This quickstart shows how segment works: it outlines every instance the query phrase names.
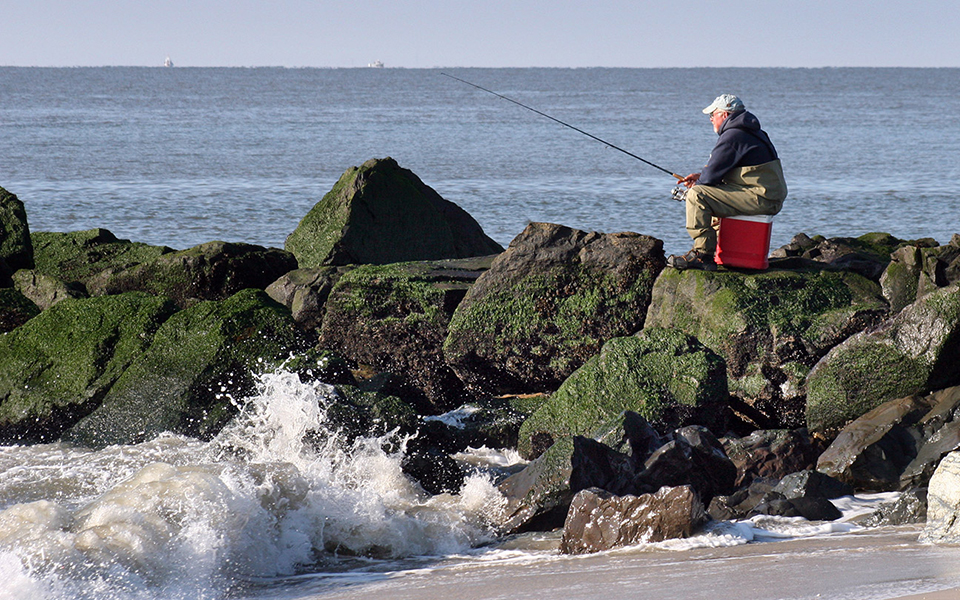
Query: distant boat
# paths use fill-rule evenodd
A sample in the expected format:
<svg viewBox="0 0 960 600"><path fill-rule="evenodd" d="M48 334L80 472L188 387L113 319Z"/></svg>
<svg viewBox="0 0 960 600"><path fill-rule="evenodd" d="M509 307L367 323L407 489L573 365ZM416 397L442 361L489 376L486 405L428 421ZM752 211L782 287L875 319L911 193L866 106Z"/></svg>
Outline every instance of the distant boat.
<svg viewBox="0 0 960 600"><path fill-rule="evenodd" d="M166 57L164 64L165 67L173 67L174 65L170 57Z"/></svg>
<svg viewBox="0 0 960 600"><path fill-rule="evenodd" d="M384 64L383 62L379 60L375 60L374 62L368 64L368 67L375 68L384 68Z"/></svg>

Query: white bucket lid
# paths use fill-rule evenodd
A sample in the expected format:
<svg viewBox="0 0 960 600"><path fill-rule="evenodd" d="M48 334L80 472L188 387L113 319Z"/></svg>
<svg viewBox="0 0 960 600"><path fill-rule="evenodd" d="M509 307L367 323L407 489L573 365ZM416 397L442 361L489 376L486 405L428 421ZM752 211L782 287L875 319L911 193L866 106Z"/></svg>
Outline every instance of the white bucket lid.
<svg viewBox="0 0 960 600"><path fill-rule="evenodd" d="M724 217L722 219L727 219L734 220L755 222L771 224L773 220L773 215L736 215L738 216Z"/></svg>

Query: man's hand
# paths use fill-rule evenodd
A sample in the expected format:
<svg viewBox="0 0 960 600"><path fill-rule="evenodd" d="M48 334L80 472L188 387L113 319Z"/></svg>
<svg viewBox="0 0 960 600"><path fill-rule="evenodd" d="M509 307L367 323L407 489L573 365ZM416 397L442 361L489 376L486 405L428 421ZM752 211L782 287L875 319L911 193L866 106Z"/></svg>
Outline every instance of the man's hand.
<svg viewBox="0 0 960 600"><path fill-rule="evenodd" d="M679 180L678 183L685 186L687 188L691 188L696 184L700 177L700 173L693 173Z"/></svg>

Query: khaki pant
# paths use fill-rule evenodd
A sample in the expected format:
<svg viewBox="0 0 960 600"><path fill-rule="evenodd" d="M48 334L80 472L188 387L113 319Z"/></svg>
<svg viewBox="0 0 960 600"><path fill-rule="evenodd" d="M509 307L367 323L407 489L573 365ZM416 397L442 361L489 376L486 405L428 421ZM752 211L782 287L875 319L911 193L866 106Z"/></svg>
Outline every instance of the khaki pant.
<svg viewBox="0 0 960 600"><path fill-rule="evenodd" d="M693 241L693 249L710 256L716 251L717 235L712 219L741 215L775 215L781 210L787 191L779 159L761 165L735 168L728 173L721 184L715 186L695 185L686 192L686 228Z"/></svg>

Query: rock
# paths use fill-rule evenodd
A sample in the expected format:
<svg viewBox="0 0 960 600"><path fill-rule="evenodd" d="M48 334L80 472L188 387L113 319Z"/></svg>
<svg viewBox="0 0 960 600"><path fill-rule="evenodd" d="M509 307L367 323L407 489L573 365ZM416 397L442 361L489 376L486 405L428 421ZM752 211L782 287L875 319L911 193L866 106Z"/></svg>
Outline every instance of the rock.
<svg viewBox="0 0 960 600"><path fill-rule="evenodd" d="M437 445L443 447L450 453L461 452L470 447L477 448L485 447L495 449L516 448L519 426L543 401L545 397L506 397L482 398L441 415L424 417L419 435L435 440Z"/></svg>
<svg viewBox="0 0 960 600"><path fill-rule="evenodd" d="M601 424L625 411L636 411L663 433L681 425L700 424L721 428L724 422L724 408L727 395L725 369L722 359L695 339L676 330L647 328L635 336L612 339L605 344L599 353L569 377L551 397L521 426L518 450L524 457L534 457L534 440L557 439L564 436L592 434Z"/></svg>
<svg viewBox="0 0 960 600"><path fill-rule="evenodd" d="M809 521L832 521L842 517L842 513L829 500L819 497L800 497L791 499L771 499L756 506L753 511L754 514L759 514L789 517L802 517Z"/></svg>
<svg viewBox="0 0 960 600"><path fill-rule="evenodd" d="M599 489L618 496L639 493L636 480L637 472L632 464L631 457L616 451L608 446L590 438L579 436L573 436L574 449L571 459L570 489L574 494L587 489Z"/></svg>
<svg viewBox="0 0 960 600"><path fill-rule="evenodd" d="M900 474L899 489L904 490L917 487L925 487L940 461L948 453L960 448L960 421L958 413L960 406L960 385L935 392L929 396L927 402L934 406L910 431L911 435L917 442L917 453Z"/></svg>
<svg viewBox="0 0 960 600"><path fill-rule="evenodd" d="M478 393L494 395L552 391L599 350L607 340L639 331L643 326L653 282L665 265L661 240L633 233L602 234L589 233L551 224L531 223L476 281L453 316L444 349L446 360L468 387Z"/></svg>
<svg viewBox="0 0 960 600"><path fill-rule="evenodd" d="M705 428L697 426L688 426L677 430L675 438L659 448L645 461L643 470L636 477L637 490L653 491L665 486L689 485L695 490L704 505L709 505L714 496L732 494L735 490L734 482L737 476L737 469L725 454L719 441Z"/></svg>
<svg viewBox="0 0 960 600"><path fill-rule="evenodd" d="M790 474L783 478L778 485L774 487L772 491L780 494L785 498L789 500L800 498L822 498L828 500L854 494L855 490L849 485L837 479L823 473L811 469Z"/></svg>
<svg viewBox="0 0 960 600"><path fill-rule="evenodd" d="M876 328L855 335L833 349L818 362L807 378L807 400L806 415L809 428L815 432L839 428L889 400L960 384L960 355L957 351L960 340L960 296L957 284L928 294Z"/></svg>
<svg viewBox="0 0 960 600"><path fill-rule="evenodd" d="M120 271L142 263L151 261L174 250L165 246L153 246L117 238L107 229L97 229L66 233L44 232L34 232L32 236L36 269L40 273L54 277L66 283L78 283L85 286L87 279L104 271Z"/></svg>
<svg viewBox="0 0 960 600"><path fill-rule="evenodd" d="M298 335L289 311L258 290L246 289L225 300L201 302L172 316L158 329L151 345L132 362L105 396L100 406L65 433L63 440L91 447L142 442L166 431L206 439L216 434L237 410L238 405L254 388L254 375L277 367L293 353L305 350L304 340Z"/></svg>
<svg viewBox="0 0 960 600"><path fill-rule="evenodd" d="M799 234L788 244L771 252L772 258L798 257L826 264L832 267L855 272L874 281L878 281L891 259L891 254L899 248L912 243L894 237L886 233L868 233L856 238L842 237L826 239L822 236L809 237L804 234ZM926 239L913 242L935 246L935 240Z"/></svg>
<svg viewBox="0 0 960 600"><path fill-rule="evenodd" d="M735 484L738 488L747 485L756 478L781 478L791 473L815 467L821 449L805 429L791 430L779 429L777 430L759 430L741 438L725 438L721 440L726 454L737 468L738 474Z"/></svg>
<svg viewBox="0 0 960 600"><path fill-rule="evenodd" d="M12 279L16 289L35 304L40 310L44 310L67 298L79 298L88 297L82 285L75 283L66 283L56 277L34 270L21 269L14 274Z"/></svg>
<svg viewBox="0 0 960 600"><path fill-rule="evenodd" d="M953 284L960 280L960 235L955 234L949 244L944 246L925 246L919 245L902 247L893 253L890 262L880 280L884 296L888 299L892 310L897 312L928 293Z"/></svg>
<svg viewBox="0 0 960 600"><path fill-rule="evenodd" d="M470 399L462 383L444 361L443 346L451 316L471 285L489 265L492 258L469 259L360 266L341 276L328 297L320 337L320 345L356 362L393 375L390 393L400 396L426 414L436 414L458 407Z"/></svg>
<svg viewBox="0 0 960 600"><path fill-rule="evenodd" d="M566 519L560 549L562 554L584 554L644 543L653 543L669 539L690 537L707 521L702 502L688 485L671 488L663 488L655 493L638 496L617 496L598 489L583 490L575 496Z"/></svg>
<svg viewBox="0 0 960 600"><path fill-rule="evenodd" d="M810 262L804 267L793 270L782 270L773 263L768 271L760 273L744 273L728 271L665 270L654 285L646 326L677 328L696 338L726 360L730 393L742 399L765 418L761 428L796 428L804 426L805 379L811 367L834 346L853 334L879 321L888 311L878 285L857 274L827 269Z"/></svg>
<svg viewBox="0 0 960 600"><path fill-rule="evenodd" d="M0 187L0 262L4 263L7 271L13 272L19 269L30 269L34 267L33 247L25 209L23 203L15 195Z"/></svg>
<svg viewBox="0 0 960 600"><path fill-rule="evenodd" d="M283 275L265 289L268 295L276 301L290 309L294 320L305 329L315 329L320 327L324 313L324 306L332 288L343 274L348 271L350 267L319 267L293 270Z"/></svg>
<svg viewBox="0 0 960 600"><path fill-rule="evenodd" d="M758 477L752 480L748 486L739 489L729 496L720 495L713 498L709 504L708 513L714 520L736 520L743 519L754 513L754 509L763 502L767 501L774 495L782 497L778 494L773 494L773 490L779 483L779 479Z"/></svg>
<svg viewBox="0 0 960 600"><path fill-rule="evenodd" d="M128 291L143 291L172 298L183 309L203 300L223 300L244 289L253 288L262 290L286 273L298 267L293 255L282 250L241 243L228 243L215 241L202 244L182 251L165 253L152 260L121 269L110 268L85 279L84 283L92 296L121 293Z"/></svg>
<svg viewBox="0 0 960 600"><path fill-rule="evenodd" d="M925 527L920 537L921 542L952 544L960 543L960 452L955 451L947 455L940 463L930 481L927 497L927 518Z"/></svg>
<svg viewBox="0 0 960 600"><path fill-rule="evenodd" d="M860 524L870 527L895 526L919 523L924 523L927 518L927 488L915 488L902 492L895 501L882 503L876 511L857 520Z"/></svg>
<svg viewBox="0 0 960 600"><path fill-rule="evenodd" d="M176 308L169 300L138 293L132 293L106 298L76 299L65 300L38 315L10 333L0 336L0 443L53 442L64 431L97 407L123 373L150 345L161 325L174 314Z"/></svg>
<svg viewBox="0 0 960 600"><path fill-rule="evenodd" d="M286 241L285 248L296 256L301 268L355 264L384 264L413 261L463 258L496 254L503 251L501 246L485 235L477 222L457 205L444 199L409 170L402 168L391 158L369 160L359 167L352 167L345 172L329 193L309 211Z"/></svg>
<svg viewBox="0 0 960 600"><path fill-rule="evenodd" d="M33 303L16 289L8 288L0 288L0 334L11 331L19 327L40 312Z"/></svg>
<svg viewBox="0 0 960 600"><path fill-rule="evenodd" d="M569 484L574 446L572 438L564 438L551 445L545 452L521 471L505 479L498 487L505 500L504 517L497 527L502 534L511 534L529 531L548 531L563 525L573 496Z"/></svg>

